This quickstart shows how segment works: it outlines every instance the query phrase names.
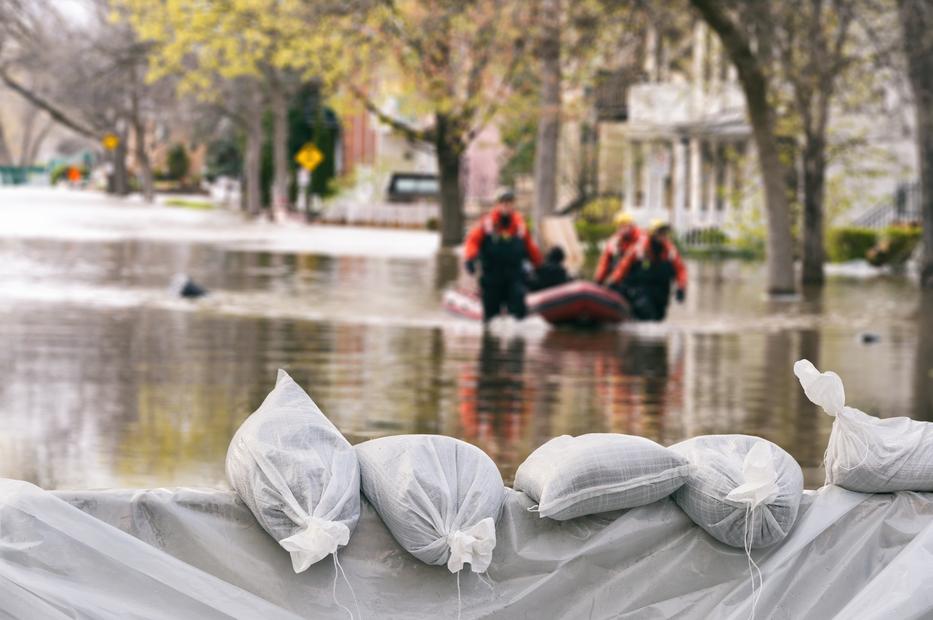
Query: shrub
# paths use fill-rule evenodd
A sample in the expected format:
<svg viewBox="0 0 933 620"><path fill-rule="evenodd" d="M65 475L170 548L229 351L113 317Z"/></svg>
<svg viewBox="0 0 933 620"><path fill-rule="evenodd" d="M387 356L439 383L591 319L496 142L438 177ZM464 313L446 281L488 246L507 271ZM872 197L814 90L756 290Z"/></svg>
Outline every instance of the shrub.
<svg viewBox="0 0 933 620"><path fill-rule="evenodd" d="M180 144L176 144L168 151L166 164L169 179L179 181L186 177L190 164L190 160L184 145Z"/></svg>
<svg viewBox="0 0 933 620"><path fill-rule="evenodd" d="M841 227L830 230L827 241L827 250L828 258L833 262L842 262L866 258L867 252L878 242L878 232L872 229L857 227Z"/></svg>
<svg viewBox="0 0 933 620"><path fill-rule="evenodd" d="M591 223L611 225L615 216L622 207L621 200L617 197L606 196L594 199L585 204L581 209L578 218Z"/></svg>
<svg viewBox="0 0 933 620"><path fill-rule="evenodd" d="M585 204L581 209L575 221L575 226L578 237L588 252L598 252L598 244L611 236L617 228L613 222L613 218L622 207L620 198L607 196L594 199Z"/></svg>
<svg viewBox="0 0 933 620"><path fill-rule="evenodd" d="M66 165L58 165L51 171L50 176L50 184L55 185L60 181L66 178L66 174L68 166Z"/></svg>
<svg viewBox="0 0 933 620"><path fill-rule="evenodd" d="M607 224L599 223L592 223L582 219L578 219L575 223L577 234L581 242L587 247L587 251L596 251L598 244L608 238L615 232L616 228L612 223Z"/></svg>

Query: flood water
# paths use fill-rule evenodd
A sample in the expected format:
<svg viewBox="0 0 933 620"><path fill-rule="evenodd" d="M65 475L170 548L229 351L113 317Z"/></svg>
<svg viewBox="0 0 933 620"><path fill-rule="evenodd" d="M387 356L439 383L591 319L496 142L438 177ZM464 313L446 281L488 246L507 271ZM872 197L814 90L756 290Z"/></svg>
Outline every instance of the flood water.
<svg viewBox="0 0 933 620"><path fill-rule="evenodd" d="M832 276L824 290L781 302L764 299L760 264L735 262L691 263L688 303L673 307L668 323L594 332L555 331L538 319L495 324L486 332L477 324L444 314L439 307L442 290L458 277L456 257L434 251L435 239L423 233L242 225L232 215L109 204L96 197L56 192L1 190L0 211L0 476L28 480L49 489L224 484L223 463L229 438L274 384L276 369L286 368L352 442L398 433L442 433L480 445L499 465L506 480L533 449L554 435L609 431L642 435L668 445L704 433L758 434L784 447L803 465L809 487L822 483L821 462L832 420L806 401L791 371L794 360L804 357L843 376L848 403L876 415L933 419L933 299L923 299L907 278ZM214 292L196 303L172 298L165 287L176 272L188 272ZM865 331L877 335L876 343L862 343Z"/></svg>

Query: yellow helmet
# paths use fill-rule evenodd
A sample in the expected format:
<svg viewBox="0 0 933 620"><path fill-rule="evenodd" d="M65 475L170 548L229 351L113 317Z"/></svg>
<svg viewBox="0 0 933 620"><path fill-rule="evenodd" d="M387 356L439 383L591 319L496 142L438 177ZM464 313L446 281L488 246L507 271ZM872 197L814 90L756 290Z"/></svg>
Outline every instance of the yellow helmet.
<svg viewBox="0 0 933 620"><path fill-rule="evenodd" d="M648 228L649 232L653 234L663 228L670 228L670 224L664 219L660 218L656 218L651 220Z"/></svg>
<svg viewBox="0 0 933 620"><path fill-rule="evenodd" d="M619 211L615 216L613 221L616 226L629 225L633 224L634 220L633 216L629 213L625 211Z"/></svg>

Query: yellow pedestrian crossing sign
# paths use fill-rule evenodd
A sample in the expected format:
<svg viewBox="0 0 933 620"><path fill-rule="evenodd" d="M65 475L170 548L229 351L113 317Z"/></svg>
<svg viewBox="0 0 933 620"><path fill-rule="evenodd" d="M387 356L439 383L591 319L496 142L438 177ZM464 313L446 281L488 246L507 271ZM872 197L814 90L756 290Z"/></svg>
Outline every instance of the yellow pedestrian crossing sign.
<svg viewBox="0 0 933 620"><path fill-rule="evenodd" d="M313 171L324 159L323 153L312 143L308 143L303 146L295 156L295 161L301 166L309 171Z"/></svg>

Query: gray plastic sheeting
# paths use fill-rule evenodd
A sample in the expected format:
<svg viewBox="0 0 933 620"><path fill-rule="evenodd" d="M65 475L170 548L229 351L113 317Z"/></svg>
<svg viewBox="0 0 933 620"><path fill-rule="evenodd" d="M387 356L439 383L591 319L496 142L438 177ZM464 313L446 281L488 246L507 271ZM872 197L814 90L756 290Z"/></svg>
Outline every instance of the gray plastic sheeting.
<svg viewBox="0 0 933 620"><path fill-rule="evenodd" d="M196 489L117 490L48 493L24 482L0 480L0 618L218 618L346 618L348 614L334 603L335 566L326 559L296 576L287 553L261 529L233 492ZM670 499L639 508L557 523L527 511L533 502L510 490L498 526L498 541L485 583L467 571L460 575L463 618L749 618L753 606L745 552L718 543L693 524ZM765 580L756 615L760 618L933 618L933 494L868 495L827 487L804 495L795 529L781 545L752 552ZM342 578L337 584L337 599L363 618L432 618L457 616L457 577L441 566L423 565L398 547L369 505L364 502L360 524L339 558L358 599L357 605Z"/></svg>

